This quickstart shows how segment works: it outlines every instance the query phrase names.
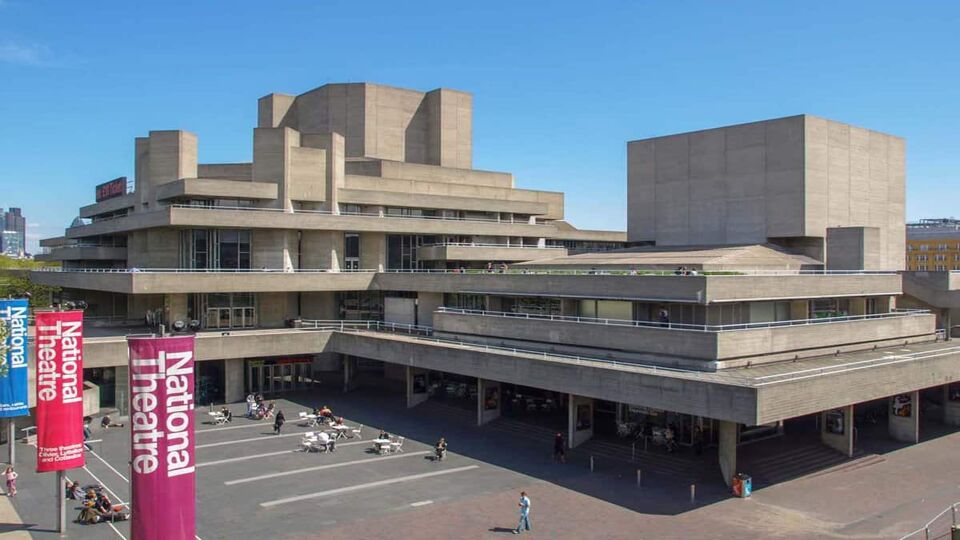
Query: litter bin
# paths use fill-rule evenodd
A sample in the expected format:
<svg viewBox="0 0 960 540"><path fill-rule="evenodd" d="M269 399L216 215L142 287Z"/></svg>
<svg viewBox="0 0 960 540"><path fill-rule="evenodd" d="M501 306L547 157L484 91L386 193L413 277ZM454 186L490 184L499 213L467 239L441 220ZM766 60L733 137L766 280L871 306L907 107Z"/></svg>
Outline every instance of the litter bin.
<svg viewBox="0 0 960 540"><path fill-rule="evenodd" d="M746 498L750 496L752 491L752 477L746 474L738 473L733 478L732 483L732 487L734 495L741 498Z"/></svg>

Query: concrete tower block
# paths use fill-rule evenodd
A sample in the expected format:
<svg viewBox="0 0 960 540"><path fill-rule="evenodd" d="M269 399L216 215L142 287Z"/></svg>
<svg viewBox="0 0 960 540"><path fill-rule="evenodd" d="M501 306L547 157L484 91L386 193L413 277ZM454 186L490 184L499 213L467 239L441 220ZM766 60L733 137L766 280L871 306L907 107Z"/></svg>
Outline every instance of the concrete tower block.
<svg viewBox="0 0 960 540"><path fill-rule="evenodd" d="M195 134L180 130L171 130L169 131L151 131L149 135L149 173L150 183L154 186L174 181L183 178L197 178L197 150L198 140Z"/></svg>
<svg viewBox="0 0 960 540"><path fill-rule="evenodd" d="M296 96L276 93L273 93L263 97L258 100L258 127L265 128L290 127L297 130L296 105Z"/></svg>

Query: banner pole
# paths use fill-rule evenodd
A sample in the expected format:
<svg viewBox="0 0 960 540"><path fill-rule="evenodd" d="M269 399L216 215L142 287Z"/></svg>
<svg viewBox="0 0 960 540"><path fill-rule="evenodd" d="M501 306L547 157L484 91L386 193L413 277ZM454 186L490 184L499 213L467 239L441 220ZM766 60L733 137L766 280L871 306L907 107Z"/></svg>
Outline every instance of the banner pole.
<svg viewBox="0 0 960 540"><path fill-rule="evenodd" d="M57 502L58 530L61 536L66 535L66 515L65 492L65 474L63 470L58 470L56 476Z"/></svg>
<svg viewBox="0 0 960 540"><path fill-rule="evenodd" d="M15 431L16 427L14 418L8 418L8 459L10 466L15 466Z"/></svg>

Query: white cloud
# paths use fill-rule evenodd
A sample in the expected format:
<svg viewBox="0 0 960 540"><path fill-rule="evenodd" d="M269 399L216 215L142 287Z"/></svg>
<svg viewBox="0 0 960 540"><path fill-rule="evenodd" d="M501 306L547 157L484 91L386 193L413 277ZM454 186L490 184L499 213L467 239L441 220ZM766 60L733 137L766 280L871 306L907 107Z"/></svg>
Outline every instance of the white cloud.
<svg viewBox="0 0 960 540"><path fill-rule="evenodd" d="M33 44L21 44L7 41L0 43L0 62L27 65L40 65L44 64L49 56L48 49L44 46ZM0 0L0 7L2 7L2 0Z"/></svg>

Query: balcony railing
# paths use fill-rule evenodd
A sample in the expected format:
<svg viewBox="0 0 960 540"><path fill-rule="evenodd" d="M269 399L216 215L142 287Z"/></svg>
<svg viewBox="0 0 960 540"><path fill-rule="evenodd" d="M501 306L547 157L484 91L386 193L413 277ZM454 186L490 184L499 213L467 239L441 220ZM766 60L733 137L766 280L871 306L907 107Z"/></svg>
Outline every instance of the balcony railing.
<svg viewBox="0 0 960 540"><path fill-rule="evenodd" d="M489 270L483 269L357 269L301 269L265 268L235 269L147 268L43 268L38 271L58 272L131 273L212 273L221 272L234 273L238 272L251 273L391 273L485 275L489 274L571 276L613 276L622 277L635 276L644 277L657 276L689 278L704 277L785 276L835 276L854 275L858 276L881 275L897 275L899 271L869 270L750 270L702 272L694 276L682 276L671 270L646 269L626 270L541 269L514 268Z"/></svg>
<svg viewBox="0 0 960 540"><path fill-rule="evenodd" d="M435 312L444 313L517 319L540 320L611 326L641 327L674 330L684 330L702 332L725 332L732 331L835 323L855 321L888 319L930 314L928 310L916 309L895 311L886 313L792 320L734 324L718 325L694 324L652 321L643 321L540 314L493 311L440 307Z"/></svg>
<svg viewBox="0 0 960 540"><path fill-rule="evenodd" d="M333 215L359 217L381 218L418 219L450 221L459 221L516 224L536 226L543 226L547 224L535 223L530 223L526 220L518 221L511 219L506 220L495 218L469 218L457 216L443 216L411 215L371 212L361 212L297 209L290 211L284 209L274 208L226 206L214 206L183 204L171 204L171 208L242 211L284 213Z"/></svg>
<svg viewBox="0 0 960 540"><path fill-rule="evenodd" d="M467 242L440 242L442 243L424 244L418 247L462 247L495 248L501 249L505 248L514 249L537 249L560 250L567 249L561 246L546 246L528 245L506 244L487 243Z"/></svg>

